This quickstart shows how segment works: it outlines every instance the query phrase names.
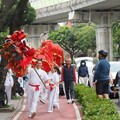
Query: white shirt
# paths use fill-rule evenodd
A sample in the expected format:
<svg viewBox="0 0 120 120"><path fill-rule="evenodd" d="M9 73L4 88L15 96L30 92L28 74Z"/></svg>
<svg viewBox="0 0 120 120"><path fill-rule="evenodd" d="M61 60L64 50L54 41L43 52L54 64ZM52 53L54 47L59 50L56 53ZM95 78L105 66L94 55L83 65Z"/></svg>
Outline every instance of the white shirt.
<svg viewBox="0 0 120 120"><path fill-rule="evenodd" d="M20 87L23 87L23 77L18 77L18 82L20 83Z"/></svg>
<svg viewBox="0 0 120 120"><path fill-rule="evenodd" d="M58 76L57 72L52 73L51 70L48 74L48 75L52 82L54 84L58 82L59 82L59 74Z"/></svg>
<svg viewBox="0 0 120 120"><path fill-rule="evenodd" d="M30 68L29 69L29 73L28 73L30 77L28 82L32 85L39 85L43 84L41 80L42 78L43 82L44 82L48 80L49 78L47 74L44 70L40 69L37 69L35 68L36 69L37 73L35 72L34 68ZM37 75L38 72L39 76ZM41 79L39 77L40 75Z"/></svg>
<svg viewBox="0 0 120 120"><path fill-rule="evenodd" d="M10 71L8 71L6 77L5 81L4 86L13 86L14 82L12 75L12 72Z"/></svg>

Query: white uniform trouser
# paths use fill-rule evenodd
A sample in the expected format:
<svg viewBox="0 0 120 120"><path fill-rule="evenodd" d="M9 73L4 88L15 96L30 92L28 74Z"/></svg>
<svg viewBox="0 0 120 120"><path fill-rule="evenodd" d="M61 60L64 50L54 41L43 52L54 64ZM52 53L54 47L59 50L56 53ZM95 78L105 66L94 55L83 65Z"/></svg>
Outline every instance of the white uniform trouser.
<svg viewBox="0 0 120 120"><path fill-rule="evenodd" d="M57 107L59 110L59 88L60 87L56 86L56 93L54 99L53 105Z"/></svg>
<svg viewBox="0 0 120 120"><path fill-rule="evenodd" d="M48 111L53 111L53 106L55 101L54 100L56 96L56 87L51 91L49 91L49 100Z"/></svg>
<svg viewBox="0 0 120 120"><path fill-rule="evenodd" d="M79 75L79 84L85 84L83 85L88 86L88 77L80 77Z"/></svg>
<svg viewBox="0 0 120 120"><path fill-rule="evenodd" d="M8 106L10 104L11 100L11 98L12 86L5 86L5 91L7 95L8 101Z"/></svg>
<svg viewBox="0 0 120 120"><path fill-rule="evenodd" d="M66 96L65 85L64 81L62 84L63 86L64 95Z"/></svg>
<svg viewBox="0 0 120 120"><path fill-rule="evenodd" d="M27 94L28 86L28 81L23 81L24 83L23 82L25 91Z"/></svg>
<svg viewBox="0 0 120 120"><path fill-rule="evenodd" d="M40 99L41 100L43 101L46 102L48 95L48 89L43 88L40 92L40 97L39 95Z"/></svg>
<svg viewBox="0 0 120 120"><path fill-rule="evenodd" d="M36 91L35 88L35 87L29 85L28 88L28 102L29 110L29 114L30 114L34 112L36 112L37 104L40 92L40 90ZM40 89L40 86L39 87Z"/></svg>
<svg viewBox="0 0 120 120"><path fill-rule="evenodd" d="M40 88L40 93L39 97L41 97L39 99L45 102L46 102L46 101L48 97L48 89L46 89L42 84Z"/></svg>

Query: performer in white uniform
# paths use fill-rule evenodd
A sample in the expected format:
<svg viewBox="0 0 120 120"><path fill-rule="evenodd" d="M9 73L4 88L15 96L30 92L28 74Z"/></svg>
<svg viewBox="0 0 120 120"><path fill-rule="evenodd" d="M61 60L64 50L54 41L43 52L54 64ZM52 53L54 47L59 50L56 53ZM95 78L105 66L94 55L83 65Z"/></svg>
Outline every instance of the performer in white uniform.
<svg viewBox="0 0 120 120"><path fill-rule="evenodd" d="M4 87L5 85L5 91L7 95L8 99L8 105L10 105L11 100L11 96L12 88L14 83L12 75L13 74L11 70L12 69L8 69L8 71L6 77Z"/></svg>
<svg viewBox="0 0 120 120"><path fill-rule="evenodd" d="M40 81L40 77L43 81L44 82L49 81L49 79L47 73L41 69L40 69L42 65L42 61L40 60L38 60L36 64L36 67L34 68L30 68L29 72L30 78L28 82L29 86L28 84L28 100L29 112L29 116L27 116L33 118L36 114L37 103L39 98L40 90L40 86L43 84L41 80ZM37 70L37 74L36 72ZM38 75L39 73L39 77Z"/></svg>
<svg viewBox="0 0 120 120"><path fill-rule="evenodd" d="M49 93L49 99L48 112L53 112L53 108L54 106L58 108L59 110L59 78L58 74L54 68L55 67L52 67L50 73L49 71L48 75L51 80L51 81L50 85L54 87L53 88L52 90L50 86Z"/></svg>

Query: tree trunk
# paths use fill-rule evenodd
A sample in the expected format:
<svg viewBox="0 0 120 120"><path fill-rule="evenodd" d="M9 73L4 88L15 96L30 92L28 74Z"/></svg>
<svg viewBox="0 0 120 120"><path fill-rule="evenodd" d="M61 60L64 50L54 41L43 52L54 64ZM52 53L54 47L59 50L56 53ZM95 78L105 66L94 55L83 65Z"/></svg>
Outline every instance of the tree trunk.
<svg viewBox="0 0 120 120"><path fill-rule="evenodd" d="M74 64L74 54L72 53L70 53L71 61L72 59L72 64Z"/></svg>
<svg viewBox="0 0 120 120"><path fill-rule="evenodd" d="M15 12L11 21L10 29L10 33L11 35L14 31L19 30L20 30L21 26L21 22L22 24L24 17L23 19L25 8L26 10L27 4L29 1L30 0L20 0L20 1L17 6Z"/></svg>
<svg viewBox="0 0 120 120"><path fill-rule="evenodd" d="M6 59L2 57L0 65L0 90L4 90L4 84L6 76L8 70L6 69L5 68L7 64L7 60Z"/></svg>
<svg viewBox="0 0 120 120"><path fill-rule="evenodd" d="M9 28L10 29L10 33L11 35L14 31L19 30L20 30L21 26L21 22L24 18L23 19L24 12L28 2L30 1L28 0L20 0L18 4L17 5L16 9L12 17ZM17 1L15 0L2 0L1 2L0 15L1 19L0 20L0 31L3 31L6 27L6 21L7 17L5 17L9 15L9 12L6 11L9 11L13 6L14 5L15 5ZM7 66L7 61L6 59L2 57L2 59L0 65L0 90L4 90L4 84L7 72L7 69L4 68ZM13 92L15 92L16 84L18 78L16 77L14 77L14 81Z"/></svg>

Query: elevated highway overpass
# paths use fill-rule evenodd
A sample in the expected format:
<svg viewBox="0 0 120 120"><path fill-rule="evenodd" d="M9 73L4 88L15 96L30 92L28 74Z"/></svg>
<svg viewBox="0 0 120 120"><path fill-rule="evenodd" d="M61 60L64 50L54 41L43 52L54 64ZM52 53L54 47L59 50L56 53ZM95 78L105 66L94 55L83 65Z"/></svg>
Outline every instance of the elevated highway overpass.
<svg viewBox="0 0 120 120"><path fill-rule="evenodd" d="M47 31L51 30L51 25L53 30L54 29L56 28L52 26L57 26L57 23L61 22L65 22L69 20L73 21L74 22L93 22L97 25L96 30L96 36L97 50L102 49L106 49L110 54L109 53L109 58L111 61L113 57L112 54L113 49L112 48L112 37L111 24L113 21L120 20L120 0L31 0L32 6L35 7L37 15L36 19L33 23L33 24L36 29L36 26L39 33L40 35L40 30L38 30L38 26L41 25L45 25L47 29L45 30ZM31 30L33 27L32 25Z"/></svg>
<svg viewBox="0 0 120 120"><path fill-rule="evenodd" d="M59 4L53 2L53 4L52 6L48 1L51 1L51 4L54 0L45 0L47 1L47 5L43 5L43 7L36 2L38 1L34 2L33 7L34 7L38 8L36 9L37 15L36 19L34 23L55 23L67 21L69 16L67 15L72 11L76 11L79 15L82 12L91 12L89 11L99 12L101 11L106 12L111 11L109 12L118 11L120 10L120 0L58 0L58 2ZM48 7L48 3L50 4ZM64 2L59 2L62 1ZM44 3L46 3L45 1ZM41 2L42 4L42 1Z"/></svg>

